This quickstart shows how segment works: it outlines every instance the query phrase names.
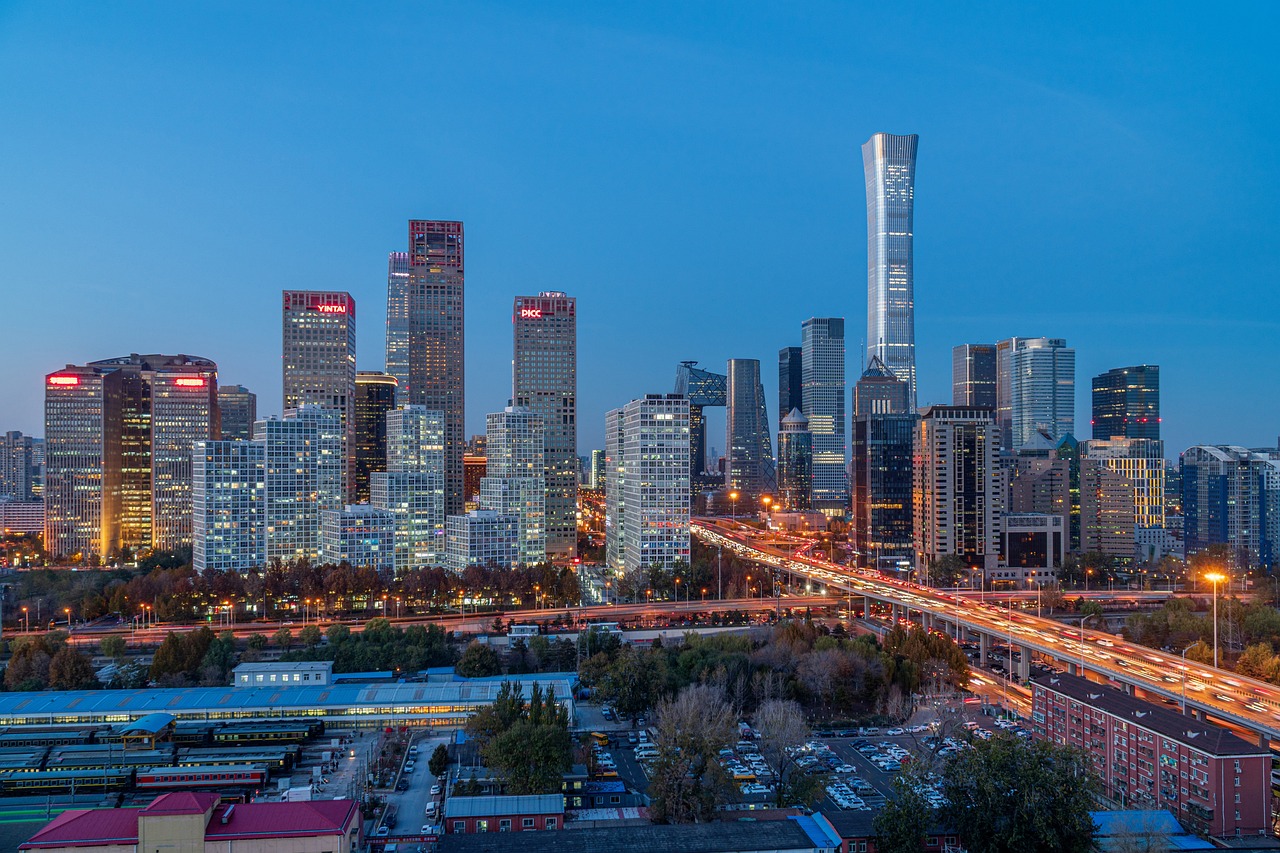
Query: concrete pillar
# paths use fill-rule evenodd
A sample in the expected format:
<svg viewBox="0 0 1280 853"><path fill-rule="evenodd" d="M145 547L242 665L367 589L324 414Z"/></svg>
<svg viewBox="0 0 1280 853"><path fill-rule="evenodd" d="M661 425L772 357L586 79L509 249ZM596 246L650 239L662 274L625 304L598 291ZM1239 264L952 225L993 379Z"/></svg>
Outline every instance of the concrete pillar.
<svg viewBox="0 0 1280 853"><path fill-rule="evenodd" d="M1024 646L1019 647L1020 657L1017 667L1017 672L1019 681L1024 682L1029 679L1031 650Z"/></svg>
<svg viewBox="0 0 1280 853"><path fill-rule="evenodd" d="M989 636L985 633L979 633L980 659L980 665L986 667L989 648Z"/></svg>
<svg viewBox="0 0 1280 853"><path fill-rule="evenodd" d="M929 632L933 627L933 618L931 614L922 611L921 618L921 624L924 630Z"/></svg>

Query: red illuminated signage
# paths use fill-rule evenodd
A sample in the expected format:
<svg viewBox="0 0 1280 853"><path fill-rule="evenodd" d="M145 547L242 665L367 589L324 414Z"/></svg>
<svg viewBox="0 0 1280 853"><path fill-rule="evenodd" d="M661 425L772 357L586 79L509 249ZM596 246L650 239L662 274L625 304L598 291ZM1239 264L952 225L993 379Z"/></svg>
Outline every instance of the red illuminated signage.
<svg viewBox="0 0 1280 853"><path fill-rule="evenodd" d="M543 310L540 308L522 308L518 310L520 319L541 319L543 316Z"/></svg>
<svg viewBox="0 0 1280 853"><path fill-rule="evenodd" d="M205 379L198 377L178 377L174 379L174 384L181 387L205 387L206 383Z"/></svg>
<svg viewBox="0 0 1280 853"><path fill-rule="evenodd" d="M48 384L55 386L75 386L79 384L79 377L75 376L61 375L48 376Z"/></svg>
<svg viewBox="0 0 1280 853"><path fill-rule="evenodd" d="M315 306L315 310L316 310L322 313L333 314L343 314L347 313L347 305L341 305L325 304Z"/></svg>

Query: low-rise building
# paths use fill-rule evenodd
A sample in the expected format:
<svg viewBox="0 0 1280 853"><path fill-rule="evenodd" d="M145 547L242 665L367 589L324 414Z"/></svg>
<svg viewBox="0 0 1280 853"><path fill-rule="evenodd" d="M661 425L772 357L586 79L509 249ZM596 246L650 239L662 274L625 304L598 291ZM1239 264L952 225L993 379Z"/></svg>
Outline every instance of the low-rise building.
<svg viewBox="0 0 1280 853"><path fill-rule="evenodd" d="M41 501L7 500L0 495L0 533L9 534L24 534L37 535L42 533L45 519L45 504Z"/></svg>
<svg viewBox="0 0 1280 853"><path fill-rule="evenodd" d="M452 796L446 800L443 821L446 832L452 834L531 831L563 829L565 818L565 797L561 794L535 795Z"/></svg>
<svg viewBox="0 0 1280 853"><path fill-rule="evenodd" d="M1032 730L1035 737L1088 752L1101 779L1105 796L1126 808L1167 808L1185 825L1201 833L1221 837L1267 835L1271 821L1271 757L1267 747L1248 742L1225 729L1135 697L1114 688L1068 674L1056 673L1034 678L1031 682L1033 697Z"/></svg>
<svg viewBox="0 0 1280 853"><path fill-rule="evenodd" d="M314 662L257 662L243 663L235 667L232 672L232 686L238 688L306 685L307 686L326 686L334 682L332 661L318 661Z"/></svg>

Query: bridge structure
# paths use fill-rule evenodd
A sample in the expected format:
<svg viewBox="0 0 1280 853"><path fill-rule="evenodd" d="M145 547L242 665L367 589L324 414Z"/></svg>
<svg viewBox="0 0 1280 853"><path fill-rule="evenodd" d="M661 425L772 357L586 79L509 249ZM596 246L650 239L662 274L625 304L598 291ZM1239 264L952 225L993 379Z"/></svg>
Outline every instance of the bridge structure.
<svg viewBox="0 0 1280 853"><path fill-rule="evenodd" d="M1088 628L1088 617L1079 617L1069 624L1028 614L1014 607L1014 598L990 602L948 590L939 590L810 556L812 540L782 535L721 518L694 518L691 532L703 542L809 582L816 594L838 593L846 597L850 611L860 608L867 618L875 617L891 624L917 623L927 630L942 630L960 642L977 641L984 662L993 644L1008 643L1012 674L1025 683L1033 654L1092 680L1109 682L1138 697L1173 703L1194 717L1212 720L1256 736L1263 745L1280 740L1280 687L1186 659L1184 654L1174 654L1135 645L1114 634Z"/></svg>

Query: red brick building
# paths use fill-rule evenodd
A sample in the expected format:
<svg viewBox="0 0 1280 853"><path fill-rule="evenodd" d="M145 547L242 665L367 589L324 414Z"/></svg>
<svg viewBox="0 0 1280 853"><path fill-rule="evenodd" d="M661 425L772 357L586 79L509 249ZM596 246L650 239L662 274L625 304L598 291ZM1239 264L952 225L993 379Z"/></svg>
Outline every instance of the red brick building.
<svg viewBox="0 0 1280 853"><path fill-rule="evenodd" d="M1032 731L1037 738L1082 749L1091 756L1108 797L1126 808L1166 808L1184 825L1202 834L1224 837L1266 835L1271 817L1271 757L1268 749L1238 737L1227 730L1101 684L1066 674L1050 674L1033 679Z"/></svg>
<svg viewBox="0 0 1280 853"><path fill-rule="evenodd" d="M565 797L561 794L545 795L510 795L452 796L446 800L443 821L446 833L453 834L555 830L563 829L565 817Z"/></svg>

